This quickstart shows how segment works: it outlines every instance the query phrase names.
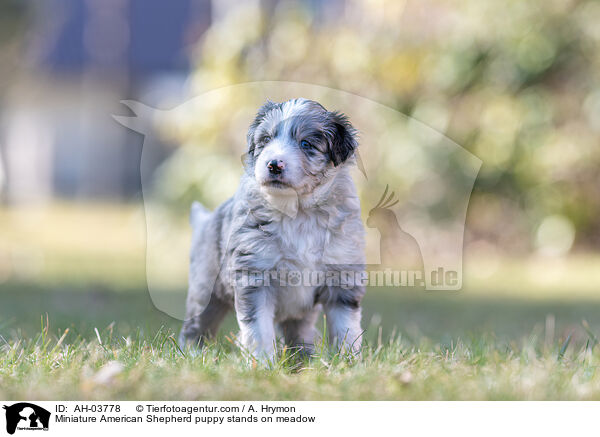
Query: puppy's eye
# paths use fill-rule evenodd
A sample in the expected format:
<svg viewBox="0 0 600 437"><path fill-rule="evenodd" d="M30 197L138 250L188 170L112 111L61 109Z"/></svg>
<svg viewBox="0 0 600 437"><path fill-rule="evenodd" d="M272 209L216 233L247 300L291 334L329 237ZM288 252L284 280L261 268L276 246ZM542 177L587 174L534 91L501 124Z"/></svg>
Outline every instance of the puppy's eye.
<svg viewBox="0 0 600 437"><path fill-rule="evenodd" d="M266 144L270 142L272 138L270 137L272 136L266 135L261 138L261 143Z"/></svg>
<svg viewBox="0 0 600 437"><path fill-rule="evenodd" d="M301 146L302 147L307 149L312 148L312 144L306 140L302 140L300 144Z"/></svg>

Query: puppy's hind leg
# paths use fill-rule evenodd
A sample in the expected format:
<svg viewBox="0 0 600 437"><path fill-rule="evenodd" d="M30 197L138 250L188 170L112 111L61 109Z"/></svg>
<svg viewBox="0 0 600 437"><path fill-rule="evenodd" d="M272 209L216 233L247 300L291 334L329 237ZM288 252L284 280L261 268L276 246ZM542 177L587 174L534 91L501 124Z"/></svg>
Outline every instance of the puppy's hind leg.
<svg viewBox="0 0 600 437"><path fill-rule="evenodd" d="M315 326L318 316L321 310L321 306L318 305L302 318L296 320L292 319L279 323L287 346L290 346L298 349L299 356L304 357L310 356L314 351L314 347L315 337L317 333Z"/></svg>
<svg viewBox="0 0 600 437"><path fill-rule="evenodd" d="M220 299L213 293L207 306L200 314L188 314L189 318L185 320L179 337L179 343L181 347L191 346L194 347L202 347L206 338L211 338L215 336L221 323L231 308L230 304Z"/></svg>

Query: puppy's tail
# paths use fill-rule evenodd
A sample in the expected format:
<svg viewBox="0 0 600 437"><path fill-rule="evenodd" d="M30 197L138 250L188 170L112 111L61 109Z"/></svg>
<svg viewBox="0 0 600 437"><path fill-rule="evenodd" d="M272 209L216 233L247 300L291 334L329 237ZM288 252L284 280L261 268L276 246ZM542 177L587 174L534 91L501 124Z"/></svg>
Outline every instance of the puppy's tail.
<svg viewBox="0 0 600 437"><path fill-rule="evenodd" d="M190 219L190 223L193 228L199 228L206 220L210 216L211 212L200 203L196 201L194 201L191 206Z"/></svg>

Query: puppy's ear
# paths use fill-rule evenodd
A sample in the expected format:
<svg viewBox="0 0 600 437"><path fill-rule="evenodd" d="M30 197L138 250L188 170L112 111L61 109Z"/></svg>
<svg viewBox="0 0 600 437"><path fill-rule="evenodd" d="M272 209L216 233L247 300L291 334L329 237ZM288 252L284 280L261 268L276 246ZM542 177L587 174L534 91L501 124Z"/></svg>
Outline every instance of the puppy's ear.
<svg viewBox="0 0 600 437"><path fill-rule="evenodd" d="M330 143L329 152L330 158L334 165L337 166L346 161L354 152L358 145L356 129L352 126L348 119L344 114L337 112L330 112L332 127L332 133L333 135Z"/></svg>
<svg viewBox="0 0 600 437"><path fill-rule="evenodd" d="M251 124L248 131L247 136L248 154L253 157L255 147L254 138L254 134L257 127L263 122L266 115L268 113L272 110L278 107L279 105L269 100L267 100L259 109L254 120Z"/></svg>

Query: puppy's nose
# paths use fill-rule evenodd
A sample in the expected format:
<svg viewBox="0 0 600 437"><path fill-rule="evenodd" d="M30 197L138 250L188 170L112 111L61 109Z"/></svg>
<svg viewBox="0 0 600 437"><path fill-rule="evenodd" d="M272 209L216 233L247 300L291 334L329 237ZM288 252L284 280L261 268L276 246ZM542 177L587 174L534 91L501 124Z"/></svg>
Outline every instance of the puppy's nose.
<svg viewBox="0 0 600 437"><path fill-rule="evenodd" d="M284 162L281 160L275 160L275 159L268 162L267 166L271 174L280 174L283 170L285 166Z"/></svg>

